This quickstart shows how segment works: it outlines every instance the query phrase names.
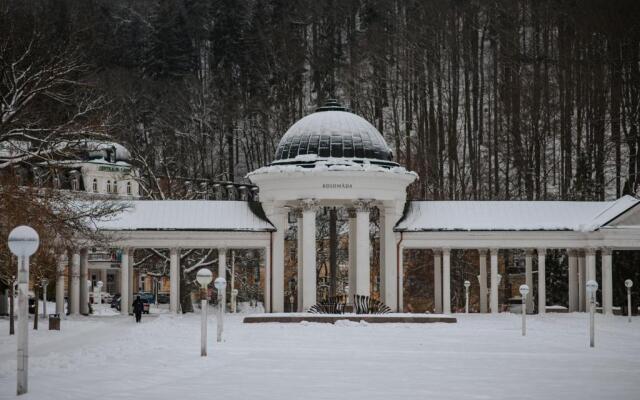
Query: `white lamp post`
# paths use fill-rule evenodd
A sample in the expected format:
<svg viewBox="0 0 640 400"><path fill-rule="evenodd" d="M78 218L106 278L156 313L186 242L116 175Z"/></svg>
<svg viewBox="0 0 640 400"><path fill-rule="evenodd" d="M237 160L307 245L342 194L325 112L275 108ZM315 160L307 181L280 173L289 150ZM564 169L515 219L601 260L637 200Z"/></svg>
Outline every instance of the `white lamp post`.
<svg viewBox="0 0 640 400"><path fill-rule="evenodd" d="M529 292L529 288L528 285L524 284L519 287L519 291L521 295L522 299L522 336L526 336L526 312L527 314L526 307L526 298Z"/></svg>
<svg viewBox="0 0 640 400"><path fill-rule="evenodd" d="M95 288L96 296L94 296L94 299L97 299L97 303L98 305L102 304L101 294L101 290L103 286L103 282L102 281L98 281L96 284Z"/></svg>
<svg viewBox="0 0 640 400"><path fill-rule="evenodd" d="M201 356L206 356L207 354L207 294L206 296L207 287L212 280L212 272L206 268L202 268L197 272L196 279L201 287Z"/></svg>
<svg viewBox="0 0 640 400"><path fill-rule="evenodd" d="M214 283L216 289L218 293L218 302L217 325L217 342L221 342L222 338L223 326L223 318L225 297L226 281L224 277L218 277Z"/></svg>
<svg viewBox="0 0 640 400"><path fill-rule="evenodd" d="M17 396L28 392L28 301L29 257L34 254L39 245L39 237L37 233L33 228L24 225L14 228L10 233L8 239L8 245L11 252L18 257L18 322L17 359Z"/></svg>
<svg viewBox="0 0 640 400"><path fill-rule="evenodd" d="M590 347L594 347L595 321L595 315L594 317L595 312L596 294L598 287L598 283L594 280L589 280L586 284L587 293L589 297L590 309Z"/></svg>
<svg viewBox="0 0 640 400"><path fill-rule="evenodd" d="M47 299L47 293L48 279L46 278L42 278L41 281L41 286L43 289L43 319L46 318L47 312L46 313Z"/></svg>
<svg viewBox="0 0 640 400"><path fill-rule="evenodd" d="M465 293L465 314L468 314L469 312L469 288L471 284L468 280L466 280L464 281Z"/></svg>
<svg viewBox="0 0 640 400"><path fill-rule="evenodd" d="M631 293L631 288L633 285L633 283L631 279L626 279L625 282L625 286L627 289L627 293L628 313L628 322L630 323L632 319L632 314Z"/></svg>

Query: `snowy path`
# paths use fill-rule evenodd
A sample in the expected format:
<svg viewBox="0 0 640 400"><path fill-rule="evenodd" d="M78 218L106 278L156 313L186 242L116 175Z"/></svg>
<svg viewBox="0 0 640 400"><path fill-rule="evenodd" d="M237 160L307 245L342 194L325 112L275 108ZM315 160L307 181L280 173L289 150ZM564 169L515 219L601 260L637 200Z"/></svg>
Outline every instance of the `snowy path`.
<svg viewBox="0 0 640 400"><path fill-rule="evenodd" d="M520 316L504 314L497 316L481 315L459 316L459 324L370 325L354 323L324 324L241 324L241 317L229 317L225 326L225 343L215 344L215 319L211 318L209 328L209 358L199 357L199 315L176 316L164 315L144 319L140 326L121 316L62 321L62 332L31 331L30 393L21 399L87 399L97 394L111 398L164 399L197 399L214 397L228 399L503 399L511 398L528 399L552 398L573 399L637 399L640 391L640 318L628 325L625 318L599 319L595 349L588 349L587 318L585 314L536 316L529 318L528 337L520 337ZM15 337L8 337L8 320L0 322L0 398L15 398Z"/></svg>

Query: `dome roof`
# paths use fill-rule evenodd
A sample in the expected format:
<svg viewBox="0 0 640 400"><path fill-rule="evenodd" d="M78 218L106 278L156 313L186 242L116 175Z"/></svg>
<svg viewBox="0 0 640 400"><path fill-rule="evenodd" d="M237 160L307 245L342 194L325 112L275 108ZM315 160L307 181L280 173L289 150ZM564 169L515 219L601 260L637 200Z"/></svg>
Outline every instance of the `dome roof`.
<svg viewBox="0 0 640 400"><path fill-rule="evenodd" d="M367 121L361 117L348 111L334 100L330 100L327 104L301 119L291 126L279 142L272 165L289 164L303 165L308 164L314 164L316 160L339 159L347 159L357 162L367 161L374 164L397 166L392 160L392 151L387 145L383 137L377 129Z"/></svg>

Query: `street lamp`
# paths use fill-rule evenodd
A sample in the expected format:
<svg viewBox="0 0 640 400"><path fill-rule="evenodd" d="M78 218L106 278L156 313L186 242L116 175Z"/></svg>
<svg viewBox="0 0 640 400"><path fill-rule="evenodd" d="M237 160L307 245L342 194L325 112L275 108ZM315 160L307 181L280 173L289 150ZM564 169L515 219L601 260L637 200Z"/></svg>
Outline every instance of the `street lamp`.
<svg viewBox="0 0 640 400"><path fill-rule="evenodd" d="M206 268L202 268L197 272L196 279L201 288L201 356L207 356L207 287L212 281L212 272Z"/></svg>
<svg viewBox="0 0 640 400"><path fill-rule="evenodd" d="M519 287L519 291L521 295L522 301L522 336L526 336L526 299L527 295L529 292L529 286L525 284L524 284Z"/></svg>
<svg viewBox="0 0 640 400"><path fill-rule="evenodd" d="M223 324L223 319L225 296L226 281L224 277L219 277L215 279L214 285L217 290L218 296L218 301L217 324L217 342L221 342L222 338Z"/></svg>
<svg viewBox="0 0 640 400"><path fill-rule="evenodd" d="M41 282L41 286L43 289L43 319L46 318L47 312L46 313L47 299L47 289L48 283L49 283L47 278L42 278L40 284Z"/></svg>
<svg viewBox="0 0 640 400"><path fill-rule="evenodd" d="M29 257L35 253L39 245L39 237L36 231L32 227L22 225L13 229L10 233L8 239L8 245L11 252L18 257L18 322L17 359L17 396L28 392L28 303Z"/></svg>
<svg viewBox="0 0 640 400"><path fill-rule="evenodd" d="M294 296L294 292L296 288L296 280L293 276L289 281L289 292L290 312L293 312L294 309L293 309L295 297Z"/></svg>
<svg viewBox="0 0 640 400"><path fill-rule="evenodd" d="M158 304L158 300L159 284L158 277L156 276L153 277L154 297L154 303L157 309Z"/></svg>
<svg viewBox="0 0 640 400"><path fill-rule="evenodd" d="M594 317L595 312L596 294L598 287L598 283L594 280L589 280L586 284L587 293L589 297L590 309L590 347L594 347L594 341L595 327L594 329L595 321L595 315Z"/></svg>
<svg viewBox="0 0 640 400"><path fill-rule="evenodd" d="M626 279L625 282L625 286L627 289L627 293L628 313L628 322L630 323L632 319L632 314L631 293L631 288L633 285L633 281L630 279Z"/></svg>
<svg viewBox="0 0 640 400"><path fill-rule="evenodd" d="M464 281L465 293L465 314L468 314L469 312L469 288L471 284L468 280L466 280Z"/></svg>

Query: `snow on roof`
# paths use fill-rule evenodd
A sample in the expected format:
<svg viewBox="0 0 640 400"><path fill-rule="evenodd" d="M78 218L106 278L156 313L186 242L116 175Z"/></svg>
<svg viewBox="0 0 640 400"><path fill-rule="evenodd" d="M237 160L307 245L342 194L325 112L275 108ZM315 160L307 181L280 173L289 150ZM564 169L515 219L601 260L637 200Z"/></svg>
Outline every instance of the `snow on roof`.
<svg viewBox="0 0 640 400"><path fill-rule="evenodd" d="M288 165L272 165L259 168L247 174L247 178L260 174L272 174L279 173L285 175L293 173L302 173L311 174L324 173L328 171L349 171L368 172L393 173L403 175L410 175L416 178L419 176L414 172L406 170L406 168L399 166L387 167L375 164L375 160L371 160L367 159L352 159L329 158L323 159L310 166ZM308 157L314 161L317 157Z"/></svg>
<svg viewBox="0 0 640 400"><path fill-rule="evenodd" d="M140 200L127 202L131 207L114 217L97 223L97 228L101 230L182 230L205 231L271 231L275 229L266 218L259 203L242 201L175 200Z"/></svg>
<svg viewBox="0 0 640 400"><path fill-rule="evenodd" d="M637 199L631 196L625 196L617 200L604 202L552 201L416 201L410 202L404 216L395 227L396 231L557 231L562 230L586 232L596 230L638 203Z"/></svg>

